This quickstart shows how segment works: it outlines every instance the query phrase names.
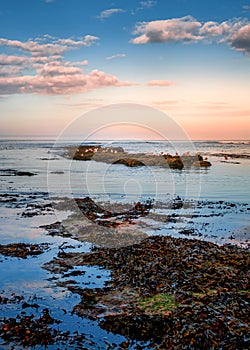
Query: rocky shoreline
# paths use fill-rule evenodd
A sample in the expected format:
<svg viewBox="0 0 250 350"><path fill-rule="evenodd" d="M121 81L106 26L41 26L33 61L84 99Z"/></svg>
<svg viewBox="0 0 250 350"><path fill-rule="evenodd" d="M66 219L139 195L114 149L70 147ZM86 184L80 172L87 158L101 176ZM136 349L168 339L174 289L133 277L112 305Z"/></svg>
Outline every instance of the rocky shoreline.
<svg viewBox="0 0 250 350"><path fill-rule="evenodd" d="M139 202L131 206L119 204L109 206L96 202L90 198L58 199L54 198L49 202L46 193L43 202L39 199L42 194L38 193L23 201L22 196L1 195L6 206L23 208L19 213L20 218L28 219L38 216L51 215L54 210L73 212L64 221L41 226L51 235L61 236L65 241L58 246L53 259L43 265L43 268L51 273L50 288L61 288L80 298L68 313L97 323L101 329L126 338L123 342L110 343L106 339L107 349L199 349L203 348L220 349L247 349L249 345L249 324L246 316L249 312L249 250L231 245L219 245L194 238L205 233L188 227L178 233L190 239L159 236L155 235L148 237L140 222L156 220L175 226L180 220L199 220L211 217L240 212L248 212L249 208L246 204L238 205L224 201L195 203L197 210L190 216L189 211L195 204L177 197L165 203ZM61 331L58 326L63 321L54 315L53 309L44 309L36 299L28 300L22 295L9 297L3 290L0 294L0 305L17 304L21 311L17 318L5 317L0 319L0 336L6 344L18 344L22 346L46 346L57 344L66 348L70 345L82 348L102 348L84 335ZM49 243L33 244L17 244L0 245L0 252L6 260L15 257L22 259L31 259L50 250ZM110 271L110 276L102 287L89 286L84 270L88 267L99 267L96 280L104 278ZM69 237L81 242L92 242L92 250L87 254L66 242ZM211 214L201 212L204 207L210 208ZM167 210L167 215L160 214L162 209Z"/></svg>
<svg viewBox="0 0 250 350"><path fill-rule="evenodd" d="M69 276L70 280L63 285L73 293L78 293L81 297L80 303L74 307L74 312L80 316L98 320L101 327L111 332L124 335L128 340L120 347L128 350L134 341L148 342L143 348L142 343L139 348L170 349L199 349L204 348L222 349L246 349L250 346L249 337L249 324L246 316L249 312L249 251L228 245L220 247L215 244L196 240L178 239L168 237L154 236L130 246L118 248L96 248L90 253L59 252L61 253L44 267L54 273ZM97 265L103 268L111 270L112 280L103 288L83 289L72 282L74 266Z"/></svg>

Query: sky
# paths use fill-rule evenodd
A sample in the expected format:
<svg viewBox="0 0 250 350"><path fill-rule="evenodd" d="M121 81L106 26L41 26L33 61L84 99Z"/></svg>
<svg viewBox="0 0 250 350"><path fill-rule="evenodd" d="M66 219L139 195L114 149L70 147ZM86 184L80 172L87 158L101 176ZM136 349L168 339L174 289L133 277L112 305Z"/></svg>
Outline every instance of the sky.
<svg viewBox="0 0 250 350"><path fill-rule="evenodd" d="M38 136L55 137L79 124L79 117L82 121L79 133L84 135L85 129L92 133L103 125L115 124L116 114L109 120L109 106L116 105L117 125L101 133L102 138L115 136L108 131L115 130L116 138L129 138L136 134L142 138L152 138L165 128L170 128L169 119L189 138L195 140L246 140L250 138L250 0L95 0L0 0L0 137L16 136L21 137ZM145 126L141 115L137 121L137 114L132 111L142 106L143 111L148 107ZM150 126L155 132L147 132ZM128 119L124 110L131 114ZM130 106L128 112L126 104Z"/></svg>

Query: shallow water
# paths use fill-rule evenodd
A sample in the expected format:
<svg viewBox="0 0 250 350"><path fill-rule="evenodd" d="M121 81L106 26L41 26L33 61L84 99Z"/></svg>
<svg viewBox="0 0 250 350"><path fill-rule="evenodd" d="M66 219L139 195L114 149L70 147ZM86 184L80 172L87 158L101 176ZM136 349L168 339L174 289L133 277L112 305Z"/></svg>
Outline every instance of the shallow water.
<svg viewBox="0 0 250 350"><path fill-rule="evenodd" d="M68 212L40 212L32 217L22 216L26 209L35 203L49 203L53 197L82 197L89 196L96 201L124 204L152 199L156 202L151 215L137 225L147 229L148 235L159 234L180 237L180 229L193 229L196 234L203 233L194 238L210 240L221 244L246 242L250 234L249 215L250 205L249 200L250 184L249 175L250 159L245 158L229 159L226 163L223 156L212 156L216 153L225 153L239 155L250 155L250 144L246 142L172 142L114 142L113 146L121 146L128 152L144 152L156 154L168 152L172 154L197 151L208 154L213 167L206 169L198 169L194 167L187 170L173 170L156 167L129 168L122 165L113 165L90 161L82 162L62 158L63 146L77 143L72 141L62 144L45 141L21 141L5 140L0 142L1 156L1 169L12 169L33 172L35 176L6 176L2 172L0 176L0 244L6 244L15 242L50 243L50 250L37 257L30 257L25 260L0 256L1 268L0 291L7 295L14 293L24 295L26 299L39 299L40 311L27 310L28 313L41 311L44 306L50 309L53 317L60 319L62 323L58 326L61 330L86 334L87 341L93 341L96 349L106 349L106 342L119 344L126 338L103 331L95 321L71 315L72 308L79 302L79 297L71 293L64 287L57 287L51 278L55 276L40 267L52 259L60 250L59 246L64 242L73 247L67 250L90 251L91 244L83 244L69 238L51 237L39 226L67 218ZM73 278L80 286L90 288L100 287L110 279L110 273L95 267L81 267L84 274ZM174 213L165 204L178 196L184 201L191 201L194 205L187 209L180 209L177 213L185 219L176 223L157 222L155 215L161 214L168 216ZM14 317L23 310L20 304L0 305L1 311L0 316ZM0 341L0 350L4 348ZM192 214L198 216L191 219ZM49 346L51 350L57 346Z"/></svg>

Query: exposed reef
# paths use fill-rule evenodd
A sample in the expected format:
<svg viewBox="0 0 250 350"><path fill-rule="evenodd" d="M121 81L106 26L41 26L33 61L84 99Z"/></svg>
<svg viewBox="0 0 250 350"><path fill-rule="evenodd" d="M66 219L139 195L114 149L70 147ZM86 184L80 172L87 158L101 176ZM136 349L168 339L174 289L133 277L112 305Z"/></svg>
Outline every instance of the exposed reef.
<svg viewBox="0 0 250 350"><path fill-rule="evenodd" d="M69 282L64 284L72 292L81 295L81 302L75 306L73 311L80 316L99 321L99 325L106 330L123 335L128 339L124 348L128 348L135 341L149 342L146 346L139 349L222 349L247 349L249 345L249 325L246 316L249 311L249 279L247 274L249 262L249 251L228 245L221 247L211 243L196 240L178 239L167 237L154 236L143 240L141 243L119 248L95 248L92 253L59 252L58 257L47 263L44 267L53 273L65 275L68 271L70 279L75 266L94 265L111 270L112 280L106 283L105 288L82 288L78 285Z"/></svg>
<svg viewBox="0 0 250 350"><path fill-rule="evenodd" d="M205 159L203 160L202 156L198 154L194 155L185 154L181 156L177 154L173 156L169 154L163 154L129 153L124 151L123 147L103 147L99 145L83 145L85 146L71 147L67 147L66 151L64 154L65 157L75 160L84 161L88 161L93 160L99 162L114 164L122 164L129 167L148 166L153 166L168 167L172 169L181 169L185 167L195 166L204 167L210 167L211 163Z"/></svg>

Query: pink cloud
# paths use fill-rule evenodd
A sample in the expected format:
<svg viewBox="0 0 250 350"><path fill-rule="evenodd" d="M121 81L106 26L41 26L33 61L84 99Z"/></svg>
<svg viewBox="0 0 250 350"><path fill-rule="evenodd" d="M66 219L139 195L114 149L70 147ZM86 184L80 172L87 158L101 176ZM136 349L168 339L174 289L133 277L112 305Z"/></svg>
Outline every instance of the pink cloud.
<svg viewBox="0 0 250 350"><path fill-rule="evenodd" d="M5 65L1 66L0 64L0 76L14 76L21 73L22 69L21 67L17 66L7 66Z"/></svg>
<svg viewBox="0 0 250 350"><path fill-rule="evenodd" d="M82 61L70 62L71 65L78 66L85 66L89 64L88 60L84 60Z"/></svg>
<svg viewBox="0 0 250 350"><path fill-rule="evenodd" d="M91 90L112 86L116 87L136 85L133 82L121 81L115 76L98 70L94 70L87 74L84 71L82 67L88 64L87 60L72 62L63 60L63 53L68 50L92 45L98 38L93 36L88 35L78 40L69 39L58 39L47 35L42 39L31 40L24 42L0 38L0 45L23 51L30 55L25 56L0 54L0 94L4 95L15 94L32 94L30 93L53 95L67 95L87 92ZM40 43L48 40L52 41L49 43Z"/></svg>
<svg viewBox="0 0 250 350"><path fill-rule="evenodd" d="M31 53L34 56L40 56L57 55L61 55L66 52L68 46L64 46L56 44L40 44L36 42L31 40L26 42L22 42L17 40L12 40L1 38L0 39L0 45L13 48L22 50L23 51Z"/></svg>
<svg viewBox="0 0 250 350"><path fill-rule="evenodd" d="M151 87L152 86L166 87L171 86L176 84L177 83L173 82L162 80L154 80L147 82L147 84L146 85Z"/></svg>
<svg viewBox="0 0 250 350"><path fill-rule="evenodd" d="M190 16L185 16L187 17L169 19L167 20L158 20L149 22L145 22L139 23L136 27L134 34L139 36L132 40L132 43L137 44L155 43L159 43L175 41L185 41L183 42L199 41L203 39L199 34L199 30L201 26L201 23Z"/></svg>
<svg viewBox="0 0 250 350"><path fill-rule="evenodd" d="M66 39L60 39L56 40L56 44L57 43L60 45L69 47L74 48L74 47L78 48L83 46L84 47L88 47L94 44L99 38L95 36L90 35L86 35L83 39L82 37L81 40L77 40L77 41L70 38Z"/></svg>
<svg viewBox="0 0 250 350"><path fill-rule="evenodd" d="M10 56L4 54L0 54L0 65L22 65L28 62L28 57L22 56L18 56L14 55Z"/></svg>
<svg viewBox="0 0 250 350"><path fill-rule="evenodd" d="M52 38L52 43L44 43L42 44L37 41L39 40L33 41L35 40L30 40L23 42L16 40L11 40L3 38L0 38L0 45L17 49L30 53L33 56L39 56L62 55L67 51L71 49L83 47L88 47L95 43L99 38L91 35L87 35L81 39L76 41L72 39L60 39Z"/></svg>
<svg viewBox="0 0 250 350"><path fill-rule="evenodd" d="M221 23L210 21L203 23L190 16L185 16L185 17L147 22L138 23L133 34L137 36L130 41L135 44L160 43L168 43L173 41L187 43L205 41L205 42L226 43L230 45L233 49L247 53L250 53L250 23L246 20L237 19L225 21Z"/></svg>
<svg viewBox="0 0 250 350"><path fill-rule="evenodd" d="M219 36L228 34L230 30L230 25L226 22L224 22L220 24L216 22L211 21L207 21L209 22L204 23L202 27L200 29L200 34L205 37L217 37Z"/></svg>
<svg viewBox="0 0 250 350"><path fill-rule="evenodd" d="M63 63L56 61L54 62L46 63L46 64L41 66L40 70L39 68L38 71L39 75L45 76L49 76L68 75L72 75L81 74L82 72L83 71L79 68L75 67L68 67L61 64Z"/></svg>
<svg viewBox="0 0 250 350"><path fill-rule="evenodd" d="M4 95L9 94L19 94L21 93L30 94L61 95L74 94L87 92L91 90L112 86L117 87L128 86L135 85L131 82L120 82L116 76L100 71L94 70L86 75L77 71L72 71L70 67L53 66L55 67L52 69L41 70L38 75L32 76L31 75L12 77L0 77L0 93Z"/></svg>
<svg viewBox="0 0 250 350"><path fill-rule="evenodd" d="M245 25L231 35L230 40L230 44L232 47L238 51L241 51L250 54L250 23Z"/></svg>

